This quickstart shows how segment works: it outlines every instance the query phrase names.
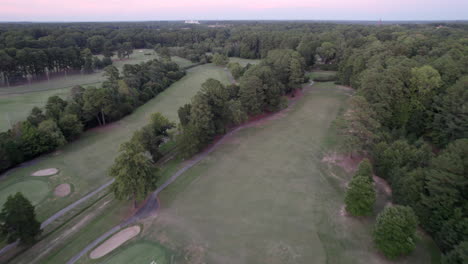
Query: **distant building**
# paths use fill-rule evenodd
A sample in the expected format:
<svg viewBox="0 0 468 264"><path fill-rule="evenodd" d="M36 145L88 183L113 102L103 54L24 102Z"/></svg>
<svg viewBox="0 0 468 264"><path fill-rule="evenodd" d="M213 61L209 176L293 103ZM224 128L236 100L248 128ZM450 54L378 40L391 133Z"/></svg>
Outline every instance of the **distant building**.
<svg viewBox="0 0 468 264"><path fill-rule="evenodd" d="M188 24L200 24L198 20L185 20L185 23Z"/></svg>

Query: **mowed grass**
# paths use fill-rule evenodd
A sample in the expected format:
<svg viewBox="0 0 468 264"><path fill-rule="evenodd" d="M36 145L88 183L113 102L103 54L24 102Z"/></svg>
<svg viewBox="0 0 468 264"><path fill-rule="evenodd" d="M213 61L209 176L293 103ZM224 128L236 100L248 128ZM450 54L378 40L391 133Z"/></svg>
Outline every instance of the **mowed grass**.
<svg viewBox="0 0 468 264"><path fill-rule="evenodd" d="M144 105L138 108L135 112L119 121L106 126L88 131L82 135L80 139L67 145L55 153L43 157L32 162L27 166L16 168L0 179L0 192L12 184L33 179L31 173L38 170L48 168L57 168L61 171L56 175L44 178L51 190L60 183L70 183L73 187L73 193L66 197L60 198L50 195L41 201L33 200L33 203L37 203L36 209L39 220L44 220L57 211L88 193L109 180L108 171L118 153L120 144L130 139L134 131L147 124L152 113L160 112L174 122L178 121L177 111L179 107L189 102L191 97L200 89L202 83L209 78L214 78L228 84L228 78L222 68L207 64L190 69L186 76ZM16 190L8 190L13 193Z"/></svg>
<svg viewBox="0 0 468 264"><path fill-rule="evenodd" d="M144 242L137 243L133 243L127 246L122 249L118 250L109 256L103 257L104 260L95 261L96 263L111 264L124 264L133 263L150 264L153 262L159 264L170 264L171 259L171 255L162 247L154 243Z"/></svg>
<svg viewBox="0 0 468 264"><path fill-rule="evenodd" d="M335 168L331 169L320 161L327 150L323 144L333 121L349 92L330 83L320 83L315 85L291 108L254 127L243 129L231 137L199 164L189 170L159 195L162 207L155 221L143 230L143 239L156 241L179 253L177 263L353 263L389 263L374 248L371 236L372 218L351 218L342 215L345 184L352 176ZM419 241L415 252L411 256L401 259L397 263L431 263L431 253L425 248L428 243ZM196 261L186 255L203 256L202 261Z"/></svg>
<svg viewBox="0 0 468 264"><path fill-rule="evenodd" d="M2 208L7 199L8 196L16 194L18 192L20 192L27 198L31 201L33 201L33 205L34 205L42 201L50 192L49 187L46 181L42 180L36 180L30 179L32 180L21 181L10 185L0 190L0 208Z"/></svg>
<svg viewBox="0 0 468 264"><path fill-rule="evenodd" d="M336 76L337 72L335 71L313 71L308 74L309 77L312 81L314 78L321 77L325 77Z"/></svg>
<svg viewBox="0 0 468 264"><path fill-rule="evenodd" d="M258 59L247 59L236 57L230 57L229 60L229 62L238 63L242 66L244 67L248 64L257 64L261 61Z"/></svg>
<svg viewBox="0 0 468 264"><path fill-rule="evenodd" d="M91 74L70 74L65 77L57 77L53 78L49 81L40 81L34 82L30 85L24 85L8 87L0 87L0 131L6 131L16 122L25 120L31 110L34 106L43 107L50 96L58 95L65 99L69 96L70 89L75 85L90 86L98 86L106 79L103 75L103 71L99 71ZM113 65L122 71L124 64L136 64L157 58L159 57L153 50L145 49L140 50L135 50L130 56L130 58L118 59L115 55L113 58ZM183 58L177 57L172 57L173 61L177 63L180 67L184 67L192 65L193 63Z"/></svg>

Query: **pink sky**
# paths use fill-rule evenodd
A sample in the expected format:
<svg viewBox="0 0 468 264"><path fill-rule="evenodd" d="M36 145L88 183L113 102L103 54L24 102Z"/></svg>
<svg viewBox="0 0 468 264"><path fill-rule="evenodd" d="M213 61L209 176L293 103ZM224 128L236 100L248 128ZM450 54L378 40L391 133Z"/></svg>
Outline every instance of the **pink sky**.
<svg viewBox="0 0 468 264"><path fill-rule="evenodd" d="M468 0L329 0L180 0L59 0L0 0L0 21L91 21L128 20L161 20L208 19L212 20L233 19L329 19L376 20L381 18L387 20L434 20L441 19L445 20L468 19Z"/></svg>

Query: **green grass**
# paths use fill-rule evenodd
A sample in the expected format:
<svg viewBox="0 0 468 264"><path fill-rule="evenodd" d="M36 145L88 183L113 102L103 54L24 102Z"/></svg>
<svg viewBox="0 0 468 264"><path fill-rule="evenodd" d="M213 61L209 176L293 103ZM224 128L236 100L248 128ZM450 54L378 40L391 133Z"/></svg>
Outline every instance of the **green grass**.
<svg viewBox="0 0 468 264"><path fill-rule="evenodd" d="M155 243L143 242L138 243L133 243L115 252L108 257L105 257L104 260L100 260L99 263L110 264L124 264L133 263L150 264L153 260L158 264L169 264L171 259L170 255L163 247Z"/></svg>
<svg viewBox="0 0 468 264"><path fill-rule="evenodd" d="M308 73L309 78L312 80L315 78L325 77L336 76L337 71L315 71Z"/></svg>
<svg viewBox="0 0 468 264"><path fill-rule="evenodd" d="M120 202L112 199L109 204L102 209L97 209L100 207L108 200L104 198L104 201L97 204L70 223L57 232L54 238L58 238L68 230L72 229L85 219L89 214L97 213L90 222L85 223L85 227L80 227L79 231L62 240L58 246L54 247L45 258L41 259L40 263L55 263L57 264L66 263L69 259L80 251L90 243L94 241L97 236L117 225L123 220L125 216L129 214L132 204L131 202ZM28 255L21 256L23 258L18 259L18 263L30 263L32 250ZM53 239L48 239L48 241L56 241ZM47 248L48 244L44 247Z"/></svg>
<svg viewBox="0 0 468 264"><path fill-rule="evenodd" d="M66 77L54 78L49 81L44 81L34 82L30 85L25 85L9 87L0 87L0 131L5 131L12 127L9 125L20 121L25 120L31 110L34 106L43 107L50 96L58 95L64 98L68 97L70 89L76 85L91 86L98 86L106 79L101 71L90 74L71 74ZM124 64L136 64L150 60L158 57L153 50L146 49L134 51L130 58L121 60L114 56L114 61L113 65L122 71ZM172 57L173 61L177 63L180 67L184 67L194 64L188 60L178 57ZM150 53L152 55L144 55Z"/></svg>
<svg viewBox="0 0 468 264"><path fill-rule="evenodd" d="M0 179L0 190L13 183L23 180L36 170L47 168L58 168L61 173L47 178L49 186L55 186L62 183L69 183L73 185L74 191L71 195L61 198L49 196L37 205L36 209L39 220L43 220L62 208L109 180L108 171L118 153L119 145L128 140L135 131L148 123L150 115L155 112L160 112L174 122L178 121L177 111L179 107L186 103L190 102L190 98L198 91L204 81L209 78L215 78L227 84L228 79L223 69L207 64L190 69L185 77L171 86L155 98L139 108L133 113L119 121L102 128L93 129L84 133L79 140L66 145L56 155L52 154L46 156L29 166L17 168Z"/></svg>
<svg viewBox="0 0 468 264"><path fill-rule="evenodd" d="M78 212L75 210L74 217L57 228L52 232L49 227L45 235L41 240L32 247L28 249L14 259L12 262L17 263L31 263L40 261L40 263L61 264L66 262L99 236L123 221L127 217L129 217L133 203L128 201L124 202L115 201L112 194L102 195L100 199L94 199L91 204L84 208L77 208ZM181 162L181 159L174 159L162 165L160 172L161 176L158 181L158 185L164 183L178 168ZM101 259L97 261L90 259L87 255L78 261L78 263L84 262L101 263ZM127 247L124 246L110 253L111 257L119 253ZM159 245L157 250L161 250L164 248ZM170 252L164 249L166 256ZM131 244L135 239L129 241ZM118 259L126 257L119 256Z"/></svg>
<svg viewBox="0 0 468 264"><path fill-rule="evenodd" d="M242 66L244 67L248 64L257 64L261 61L258 59L247 59L236 57L230 57L229 60L229 62L233 62L233 63L237 62L238 63Z"/></svg>
<svg viewBox="0 0 468 264"><path fill-rule="evenodd" d="M272 120L266 121L255 127L244 129L235 134L199 164L189 170L160 194L162 209L154 222L144 230L143 240L166 241L163 245L176 251L180 257L190 248L199 248L198 253L203 253L205 263L378 263L385 262L374 248L371 236L372 218L348 218L340 214L343 203L346 182L352 176L336 168L329 168L320 161L327 150L324 145L331 124L348 95L346 91L336 88L329 83L316 85L290 109ZM424 243L418 243L416 251L409 257L401 259L398 263L430 263L432 258ZM181 257L176 263L189 263Z"/></svg>
<svg viewBox="0 0 468 264"><path fill-rule="evenodd" d="M42 201L49 193L49 187L46 181L40 180L36 180L30 179L32 180L27 180L14 183L4 188L0 189L0 209L6 201L8 196L16 194L18 192L20 192L34 204L34 205Z"/></svg>

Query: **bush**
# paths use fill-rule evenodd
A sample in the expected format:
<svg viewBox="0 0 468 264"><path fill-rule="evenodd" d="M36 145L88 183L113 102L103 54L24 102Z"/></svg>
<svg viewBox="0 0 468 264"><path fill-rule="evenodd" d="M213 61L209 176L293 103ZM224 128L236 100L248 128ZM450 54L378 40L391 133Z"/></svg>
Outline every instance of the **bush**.
<svg viewBox="0 0 468 264"><path fill-rule="evenodd" d="M376 194L371 180L367 177L356 174L352 179L348 187L345 198L345 203L347 212L354 216L364 216L371 215L373 211L373 207L376 199Z"/></svg>
<svg viewBox="0 0 468 264"><path fill-rule="evenodd" d="M415 233L418 223L417 218L413 211L410 207L402 206L387 206L378 216L373 233L374 241L378 249L387 257L391 259L394 259L402 255L406 255L413 251L415 247Z"/></svg>

